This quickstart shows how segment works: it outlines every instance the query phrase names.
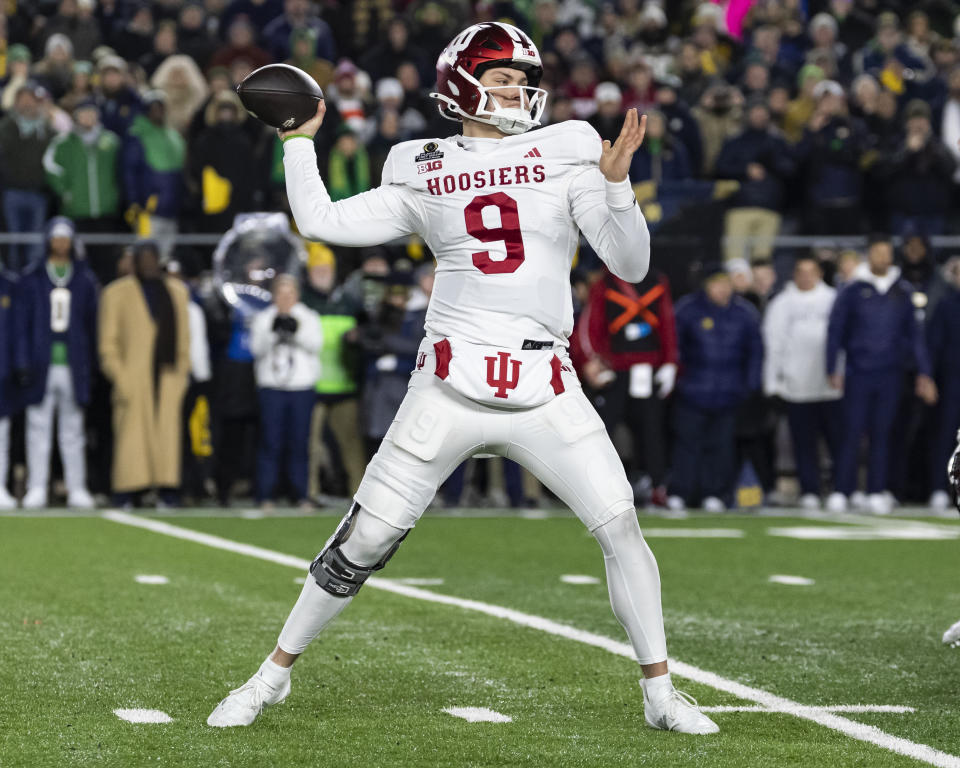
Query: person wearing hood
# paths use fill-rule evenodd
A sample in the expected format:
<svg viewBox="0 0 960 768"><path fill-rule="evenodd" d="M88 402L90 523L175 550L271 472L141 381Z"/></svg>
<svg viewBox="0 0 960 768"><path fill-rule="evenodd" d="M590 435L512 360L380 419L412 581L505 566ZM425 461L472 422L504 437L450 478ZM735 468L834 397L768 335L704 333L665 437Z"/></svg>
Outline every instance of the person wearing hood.
<svg viewBox="0 0 960 768"><path fill-rule="evenodd" d="M19 412L20 406L13 375L12 355L14 334L13 327L15 304L16 275L0 268L0 510L8 510L16 507L16 500L10 493L7 486L7 479L10 463L10 418Z"/></svg>
<svg viewBox="0 0 960 768"><path fill-rule="evenodd" d="M24 275L18 286L14 326L13 366L21 400L26 405L27 491L22 504L27 509L47 507L54 415L56 411L58 427L57 441L64 472L68 507L91 508L95 504L87 489L85 451L84 407L90 402L91 384L95 372L97 293L96 279L80 255L74 223L65 217L56 217L49 222L46 232L46 259L33 265Z"/></svg>
<svg viewBox="0 0 960 768"><path fill-rule="evenodd" d="M73 113L75 124L71 132L59 135L52 140L42 158L48 184L59 199L59 213L73 219L79 232L113 232L117 230L120 205L120 187L118 169L120 139L116 134L104 128L100 121L100 111L96 102L89 100L79 103ZM111 259L110 249L102 247L89 249L91 266L102 282L106 280L105 270Z"/></svg>
<svg viewBox="0 0 960 768"><path fill-rule="evenodd" d="M71 84L73 76L74 46L70 39L64 34L58 33L50 36L46 41L44 48L44 57L33 69L33 75L52 95L55 101L61 98L67 91Z"/></svg>
<svg viewBox="0 0 960 768"><path fill-rule="evenodd" d="M45 181L42 160L53 134L42 113L41 104L34 87L23 85L17 92L12 111L0 121L0 180L3 214L8 231L12 233L41 233L47 215L48 201L44 193ZM43 258L43 243L9 246L6 266L15 272L21 272L30 262Z"/></svg>
<svg viewBox="0 0 960 768"><path fill-rule="evenodd" d="M195 115L202 107L209 93L207 82L197 64L188 55L176 54L167 58L159 66L151 78L151 86L164 94L166 111L169 125L185 136Z"/></svg>
<svg viewBox="0 0 960 768"><path fill-rule="evenodd" d="M819 509L821 504L819 438L823 437L835 463L840 437L839 391L830 386L825 369L828 322L837 291L823 282L821 266L813 255L803 255L795 261L792 281L769 303L763 322L764 352L764 395L778 397L785 402L800 490L800 506L805 509Z"/></svg>
<svg viewBox="0 0 960 768"><path fill-rule="evenodd" d="M247 116L236 94L230 90L216 94L206 110L207 126L197 137L191 147L188 175L189 182L199 194L202 207L201 229L205 231L222 232L230 228L236 213L254 210L254 192L265 186L257 183L256 145L242 125Z"/></svg>
<svg viewBox="0 0 960 768"><path fill-rule="evenodd" d="M893 248L888 235L871 235L866 264L857 267L852 280L838 292L829 320L826 350L826 366L831 385L843 393L843 435L836 467L835 491L828 497L827 506L830 511L841 512L847 510L848 498L856 491L858 458L861 435L867 431L870 445L867 482L868 509L876 514L889 514L892 510L892 497L887 494L891 433L901 396L904 376L911 369L918 372L914 382L915 394L931 406L937 399L937 388L931 376L931 367L921 325L917 322L913 300L913 289L893 263ZM840 352L845 353L845 371L840 370Z"/></svg>
<svg viewBox="0 0 960 768"><path fill-rule="evenodd" d="M159 489L161 505L177 505L181 476L181 409L191 370L188 291L181 280L164 274L161 268L159 247L155 241L142 241L134 247L134 274L117 279L103 290L99 320L99 348L101 368L113 385L114 454L112 484L118 506L132 507L135 494L153 488Z"/></svg>
<svg viewBox="0 0 960 768"><path fill-rule="evenodd" d="M123 178L127 202L130 207L127 212L128 221L140 237L153 237L159 240L162 260L167 261L172 255L184 189L183 180L185 145L181 134L167 124L165 94L161 91L151 91L144 96L145 114L138 115L134 120L123 147Z"/></svg>

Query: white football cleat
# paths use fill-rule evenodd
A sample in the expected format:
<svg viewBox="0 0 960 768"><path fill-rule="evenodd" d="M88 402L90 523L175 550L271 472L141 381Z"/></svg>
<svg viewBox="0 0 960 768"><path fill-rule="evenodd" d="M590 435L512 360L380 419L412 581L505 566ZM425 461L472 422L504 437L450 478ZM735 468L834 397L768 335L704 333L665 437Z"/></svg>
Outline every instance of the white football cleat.
<svg viewBox="0 0 960 768"><path fill-rule="evenodd" d="M960 647L960 621L956 621L943 635L943 643L953 648Z"/></svg>
<svg viewBox="0 0 960 768"><path fill-rule="evenodd" d="M712 513L721 513L726 511L726 506L723 501L716 497L711 496L703 499L702 503L702 507L705 512Z"/></svg>
<svg viewBox="0 0 960 768"><path fill-rule="evenodd" d="M23 508L28 509L38 509L47 507L47 493L45 488L33 488L28 490L22 501Z"/></svg>
<svg viewBox="0 0 960 768"><path fill-rule="evenodd" d="M685 693L675 689L655 703L648 697L646 688L641 680L644 697L644 713L647 724L654 729L674 731L681 733L701 735L717 733L720 727L699 710L695 699Z"/></svg>
<svg viewBox="0 0 960 768"><path fill-rule="evenodd" d="M819 496L812 494L803 494L799 500L799 505L801 509L812 511L815 510L820 510L821 506L821 502Z"/></svg>
<svg viewBox="0 0 960 768"><path fill-rule="evenodd" d="M929 506L932 510L940 512L945 511L950 507L950 498L948 492L941 490L937 490L932 493L929 502Z"/></svg>
<svg viewBox="0 0 960 768"><path fill-rule="evenodd" d="M11 495L5 486L0 485L0 510L9 510L17 508L17 502L15 497Z"/></svg>
<svg viewBox="0 0 960 768"><path fill-rule="evenodd" d="M95 501L89 492L84 488L79 488L69 492L67 499L67 507L75 509L93 509L95 506Z"/></svg>
<svg viewBox="0 0 960 768"><path fill-rule="evenodd" d="M826 503L826 508L829 512L836 513L842 513L847 511L848 507L847 497L843 493L837 492L833 492L828 497Z"/></svg>
<svg viewBox="0 0 960 768"><path fill-rule="evenodd" d="M882 516L891 514L893 510L893 497L884 493L879 493L875 494L870 494L868 502L870 512L875 515Z"/></svg>
<svg viewBox="0 0 960 768"><path fill-rule="evenodd" d="M250 726L264 708L281 703L289 694L291 689L289 676L285 681L282 687L278 689L272 687L262 678L258 672L242 686L234 690L218 704L207 720L208 725L214 727Z"/></svg>
<svg viewBox="0 0 960 768"><path fill-rule="evenodd" d="M672 495L667 498L667 509L677 512L686 511L686 505L684 499L677 495Z"/></svg>

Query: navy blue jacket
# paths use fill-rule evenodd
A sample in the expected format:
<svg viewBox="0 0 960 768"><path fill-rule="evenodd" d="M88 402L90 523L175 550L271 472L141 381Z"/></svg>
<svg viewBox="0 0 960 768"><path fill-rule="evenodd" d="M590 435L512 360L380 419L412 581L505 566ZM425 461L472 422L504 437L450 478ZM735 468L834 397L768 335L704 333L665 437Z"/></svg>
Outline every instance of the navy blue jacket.
<svg viewBox="0 0 960 768"><path fill-rule="evenodd" d="M760 390L763 356L763 349L758 312L749 302L735 296L727 307L721 307L710 301L702 291L681 299L676 308L678 354L681 370L677 392L687 402L701 408L716 409L737 405L753 392Z"/></svg>
<svg viewBox="0 0 960 768"><path fill-rule="evenodd" d="M16 308L14 313L15 329L13 368L28 373L29 384L21 393L25 405L33 405L42 401L45 393L52 343L50 292L54 287L47 274L45 260L34 265L23 275L18 286ZM96 279L85 261L74 260L73 273L67 287L71 292L69 325L66 334L67 355L72 374L75 398L81 406L89 402L96 355L96 324L98 296Z"/></svg>
<svg viewBox="0 0 960 768"><path fill-rule="evenodd" d="M956 340L960 338L960 291L951 288L948 293L938 302L929 321L927 329L927 338L932 370L942 391L960 392L960 355L956 354Z"/></svg>
<svg viewBox="0 0 960 768"><path fill-rule="evenodd" d="M658 183L684 180L690 178L693 174L686 147L680 142L667 137L660 152L655 155L650 152L649 141L640 147L632 159L629 171L629 179L634 183L652 180Z"/></svg>
<svg viewBox="0 0 960 768"><path fill-rule="evenodd" d="M0 272L0 418L10 416L19 410L13 378L13 368L12 357L14 333L13 324L13 313L16 299L15 292L16 283L12 274Z"/></svg>
<svg viewBox="0 0 960 768"><path fill-rule="evenodd" d="M954 158L937 136L931 136L918 152L909 151L904 144L885 162L887 202L891 213L908 215L945 215L950 208L953 188L953 175L956 165Z"/></svg>
<svg viewBox="0 0 960 768"><path fill-rule="evenodd" d="M742 133L729 139L724 143L715 165L716 178L737 180L742 184L732 203L737 206L759 207L777 211L782 210L785 200L786 184L795 171L795 163L792 153L785 140L771 132L749 128ZM750 180L747 175L747 166L751 163L756 163L764 167L766 174L765 178L759 181Z"/></svg>
<svg viewBox="0 0 960 768"><path fill-rule="evenodd" d="M861 157L867 146L867 139L862 124L857 120L845 117L835 117L818 131L806 130L797 150L797 155L804 167L804 183L807 203L814 206L831 205L849 205L859 202L862 192L863 175L860 166Z"/></svg>
<svg viewBox="0 0 960 768"><path fill-rule="evenodd" d="M914 289L906 280L898 279L885 294L880 294L872 283L856 278L838 291L829 319L826 350L828 375L836 372L840 349L846 352L846 372L865 373L899 369L905 371L913 370L929 375L931 368L921 325L917 322L913 300Z"/></svg>

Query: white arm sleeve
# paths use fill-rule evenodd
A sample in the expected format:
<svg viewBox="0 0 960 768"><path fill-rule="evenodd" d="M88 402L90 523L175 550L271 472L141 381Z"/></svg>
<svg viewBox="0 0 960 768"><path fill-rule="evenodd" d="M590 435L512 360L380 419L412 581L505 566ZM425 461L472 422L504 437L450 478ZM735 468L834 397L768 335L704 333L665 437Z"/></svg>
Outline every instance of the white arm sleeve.
<svg viewBox="0 0 960 768"><path fill-rule="evenodd" d="M283 143L286 187L290 206L299 231L305 238L343 246L367 246L378 245L421 230L418 208L411 192L400 185L385 184L377 188L334 203L331 199L319 175L313 141L304 137L294 137Z"/></svg>
<svg viewBox="0 0 960 768"><path fill-rule="evenodd" d="M617 277L632 283L638 282L646 276L650 260L650 237L646 222L634 195L629 179L615 183L607 181L595 165L581 172L571 181L568 192L569 205L574 220L600 258Z"/></svg>

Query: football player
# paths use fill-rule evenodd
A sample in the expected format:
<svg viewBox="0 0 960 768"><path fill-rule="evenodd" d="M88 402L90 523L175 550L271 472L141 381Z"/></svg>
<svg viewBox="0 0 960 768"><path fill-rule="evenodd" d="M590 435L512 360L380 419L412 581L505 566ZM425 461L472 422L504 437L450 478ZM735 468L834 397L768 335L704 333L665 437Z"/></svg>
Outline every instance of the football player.
<svg viewBox="0 0 960 768"><path fill-rule="evenodd" d="M387 155L381 187L333 204L319 175L313 137L325 117L321 101L314 119L282 135L288 196L299 230L307 238L348 246L371 246L417 233L437 258L436 277L415 372L393 424L367 468L351 508L313 563L304 587L279 636L276 648L247 683L230 693L207 719L211 726L250 725L264 707L281 702L290 692L290 667L318 633L348 605L370 574L384 567L449 473L472 454L498 454L523 464L576 513L598 541L603 552L612 609L628 634L641 667L645 719L651 727L695 734L715 733L719 727L670 683L656 560L639 531L631 486L599 416L583 394L566 351L573 320L569 273L581 231L612 272L632 284L644 278L649 264L649 232L627 177L631 158L642 142L646 121L631 109L613 145L584 122L570 121L538 129L548 95L539 86L543 66L535 45L523 31L504 23L480 23L463 31L444 49L437 63L437 98L443 116L462 123L462 133L443 140L401 142Z"/></svg>

